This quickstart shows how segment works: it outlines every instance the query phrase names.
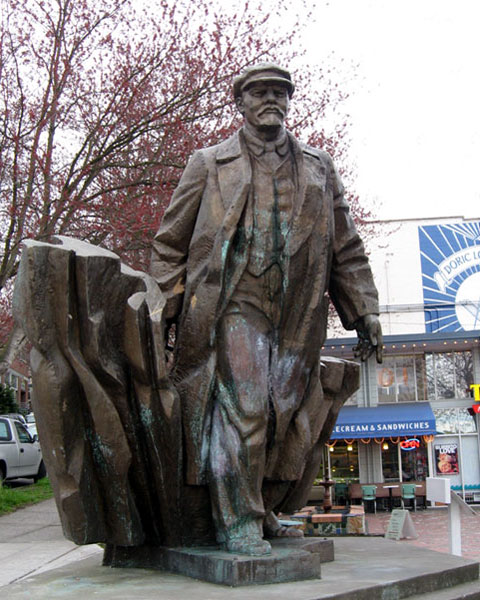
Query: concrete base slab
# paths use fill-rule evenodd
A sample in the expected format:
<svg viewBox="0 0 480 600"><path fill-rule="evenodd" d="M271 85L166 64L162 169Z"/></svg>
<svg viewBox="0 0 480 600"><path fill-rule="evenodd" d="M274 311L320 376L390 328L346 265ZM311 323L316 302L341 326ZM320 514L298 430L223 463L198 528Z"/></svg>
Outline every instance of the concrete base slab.
<svg viewBox="0 0 480 600"><path fill-rule="evenodd" d="M0 586L3 586L18 579L23 576L36 572L39 569L55 560L59 557L65 556L75 552L78 547L71 542L65 540L62 542L45 542L40 546L36 542L0 544Z"/></svg>
<svg viewBox="0 0 480 600"><path fill-rule="evenodd" d="M103 600L183 600L187 599L204 600L271 600L282 598L293 600L376 600L412 598L425 594L430 598L462 598L461 594L454 593L457 585L461 592L468 581L478 586L478 562L419 548L400 542L379 538L357 537L342 537L335 540L335 561L322 564L322 579L257 586L252 585L233 588L195 580L187 576L144 569L113 569L101 566L99 556L68 564L60 568L25 578L8 586L0 588L0 595L11 600L23 599L34 600L83 600L88 597ZM453 591L447 595L434 590L449 590Z"/></svg>
<svg viewBox="0 0 480 600"><path fill-rule="evenodd" d="M218 547L175 548L155 547L106 547L104 565L125 568L153 568L189 576L201 580L233 587L248 585L271 584L320 578L320 563L334 560L333 541L324 539L279 538L271 540L273 554L264 556L249 556L226 552Z"/></svg>

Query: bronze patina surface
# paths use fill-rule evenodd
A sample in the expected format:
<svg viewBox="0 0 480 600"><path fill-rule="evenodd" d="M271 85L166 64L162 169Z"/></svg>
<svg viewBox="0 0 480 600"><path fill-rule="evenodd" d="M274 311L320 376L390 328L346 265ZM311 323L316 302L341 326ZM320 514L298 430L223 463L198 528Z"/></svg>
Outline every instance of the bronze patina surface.
<svg viewBox="0 0 480 600"><path fill-rule="evenodd" d="M144 557L145 547L220 544L227 552L258 556L271 554L268 538L300 536L297 530L281 526L275 514L303 507L341 405L358 387L358 364L319 356L326 334L328 297L332 299L345 328L358 330L360 358L365 359L374 351L380 361L382 343L377 294L364 248L349 212L340 179L328 153L299 143L283 126L295 87L289 72L275 65L264 64L249 68L233 82L235 101L245 120L242 129L221 144L195 152L185 170L154 241L150 275L127 269L113 253L61 236L51 244L27 241L15 288L15 318L31 340L35 411L46 465L53 484L66 536L78 543L106 542L110 559L124 548L137 548ZM172 324L176 332L172 367L165 359L165 341Z"/></svg>
<svg viewBox="0 0 480 600"><path fill-rule="evenodd" d="M302 499L299 489L317 440L326 433L328 406L321 383L320 352L325 337L329 294L346 329L358 329L364 356L381 347L377 295L369 264L343 194L344 190L329 154L299 143L283 126L294 89L289 72L275 65L263 64L248 69L233 82L235 101L245 120L243 128L226 141L195 153L188 164L154 242L151 271L166 299L165 319L178 325L173 380L180 396L185 437L186 482L193 485L209 484L217 541L236 551L261 554L270 552L262 533L285 533L274 520L277 510L290 511Z"/></svg>

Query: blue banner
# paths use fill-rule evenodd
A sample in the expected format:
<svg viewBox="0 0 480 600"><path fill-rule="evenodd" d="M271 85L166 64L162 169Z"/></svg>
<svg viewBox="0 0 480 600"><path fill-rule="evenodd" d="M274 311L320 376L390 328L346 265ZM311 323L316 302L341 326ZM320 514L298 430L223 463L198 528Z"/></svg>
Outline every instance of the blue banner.
<svg viewBox="0 0 480 600"><path fill-rule="evenodd" d="M422 279L426 332L450 332L480 329L480 221L466 223L419 226L419 239L421 258Z"/></svg>
<svg viewBox="0 0 480 600"><path fill-rule="evenodd" d="M361 408L349 405L342 407L331 435L331 439L375 438L422 435L434 435L436 431L435 418L429 402L407 403L383 404L376 407Z"/></svg>

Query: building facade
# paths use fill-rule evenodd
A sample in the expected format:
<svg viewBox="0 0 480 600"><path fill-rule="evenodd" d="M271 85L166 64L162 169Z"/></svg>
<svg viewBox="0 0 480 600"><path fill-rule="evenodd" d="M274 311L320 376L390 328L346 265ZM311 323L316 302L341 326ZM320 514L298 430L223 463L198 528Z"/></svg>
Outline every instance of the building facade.
<svg viewBox="0 0 480 600"><path fill-rule="evenodd" d="M389 222L390 234L371 252L371 261L380 296L382 326L385 334L383 364L377 365L373 358L362 366L360 389L342 410L333 433L328 454L331 476L338 481L367 483L397 481L422 481L428 476L443 476L451 478L451 485L468 501L480 502L480 462L479 417L475 411L480 402L475 400L475 384L480 384L480 222L455 219ZM356 338L328 339L323 354L352 358Z"/></svg>
<svg viewBox="0 0 480 600"><path fill-rule="evenodd" d="M29 366L27 360L22 357L16 357L6 372L1 376L0 383L3 385L7 385L14 390L16 403L23 413L31 412L32 385Z"/></svg>

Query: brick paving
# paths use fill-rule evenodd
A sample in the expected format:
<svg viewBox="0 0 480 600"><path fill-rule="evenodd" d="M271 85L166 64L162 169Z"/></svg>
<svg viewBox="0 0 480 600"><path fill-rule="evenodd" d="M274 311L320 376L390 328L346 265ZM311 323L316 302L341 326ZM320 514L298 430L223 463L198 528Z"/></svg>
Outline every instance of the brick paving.
<svg viewBox="0 0 480 600"><path fill-rule="evenodd" d="M400 540L399 543L417 546L449 554L448 517L448 510L444 508L430 508L426 510L409 511L419 538ZM463 558L469 558L480 562L480 507L474 507L477 515L461 515L462 527L462 554ZM377 514L366 513L366 518L369 535L382 535L386 532L390 516L390 512L377 512Z"/></svg>

